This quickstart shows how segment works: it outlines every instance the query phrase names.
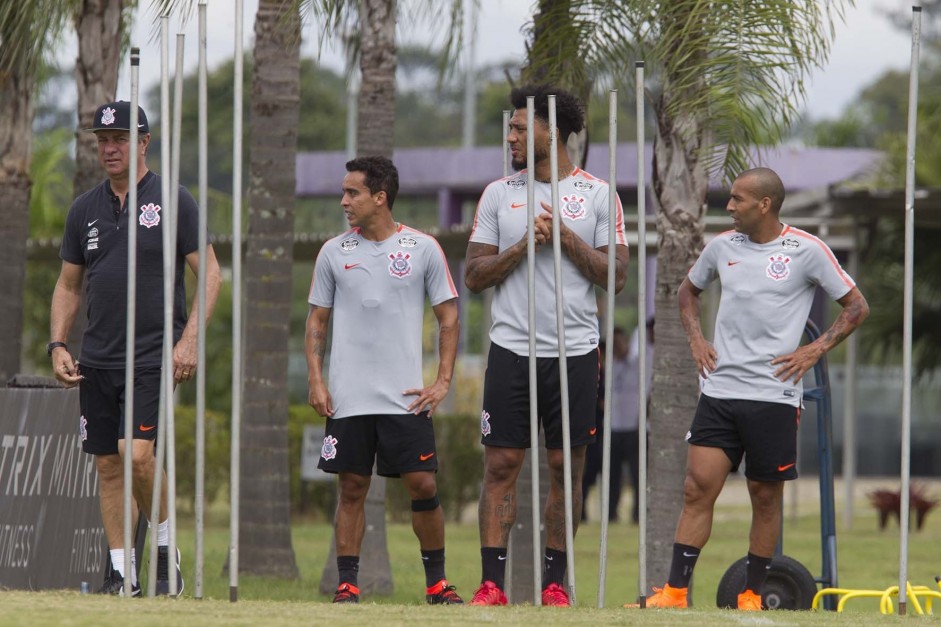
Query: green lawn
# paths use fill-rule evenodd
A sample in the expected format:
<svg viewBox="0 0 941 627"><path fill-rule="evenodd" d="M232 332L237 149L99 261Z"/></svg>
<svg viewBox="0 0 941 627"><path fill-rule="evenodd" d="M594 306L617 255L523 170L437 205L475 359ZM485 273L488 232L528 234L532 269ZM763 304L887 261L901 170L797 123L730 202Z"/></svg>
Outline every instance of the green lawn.
<svg viewBox="0 0 941 627"><path fill-rule="evenodd" d="M77 591L33 593L13 591L0 593L0 625L123 625L131 615L135 626L153 624L208 625L317 624L343 625L404 624L419 620L436 624L477 624L481 623L587 625L609 624L694 625L726 625L730 623L769 625L845 624L874 625L907 619L880 616L877 603L871 600L852 601L843 615L826 612L763 612L760 617L714 608L717 583L728 566L745 553L749 516L748 505L725 503L718 508L714 532L697 566L695 582L696 608L684 611L622 610L622 603L633 601L637 593L637 528L620 522L609 527L606 609L597 610L599 523L583 524L576 540L577 610L526 607L502 608L447 607L434 609L423 605L424 580L416 541L408 524L389 525L389 544L396 592L389 598L364 598L361 606L334 606L316 591L328 552L331 530L325 523L295 525L293 542L301 577L298 581L267 580L243 575L240 580L238 604L229 603L229 580L222 572L228 546L228 529L221 520L206 533L204 600L193 600L193 534L191 522L180 520L180 545L183 552L187 594L180 600L155 599L131 600L78 595ZM899 558L898 528L879 531L874 513L862 502L852 531L843 531L838 523L838 552L840 584L845 587L883 589L897 583ZM479 549L476 523L466 523L447 526L448 576L464 597L469 597L479 582ZM910 533L908 564L909 580L916 585L935 586L934 577L941 574L941 513L929 515L924 529ZM812 505L802 515L785 523L785 553L802 562L815 576L820 574L819 522ZM933 624L941 623L939 616L918 618Z"/></svg>

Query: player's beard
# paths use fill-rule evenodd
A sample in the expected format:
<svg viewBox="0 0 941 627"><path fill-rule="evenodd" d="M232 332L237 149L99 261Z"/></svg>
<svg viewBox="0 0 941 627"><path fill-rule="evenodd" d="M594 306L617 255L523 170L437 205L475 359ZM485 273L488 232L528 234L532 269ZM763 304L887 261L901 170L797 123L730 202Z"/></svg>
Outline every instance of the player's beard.
<svg viewBox="0 0 941 627"><path fill-rule="evenodd" d="M526 155L525 154L517 158L511 158L511 167L518 172L526 168L528 164ZM534 163L537 164L543 160L548 158L548 147L536 146L534 152Z"/></svg>

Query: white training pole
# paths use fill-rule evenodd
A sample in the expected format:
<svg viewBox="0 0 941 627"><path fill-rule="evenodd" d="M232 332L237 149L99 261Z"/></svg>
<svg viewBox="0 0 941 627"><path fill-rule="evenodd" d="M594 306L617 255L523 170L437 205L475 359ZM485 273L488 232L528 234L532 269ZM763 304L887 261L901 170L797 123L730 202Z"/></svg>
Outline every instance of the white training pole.
<svg viewBox="0 0 941 627"><path fill-rule="evenodd" d="M647 389L647 363L646 294L647 290L646 275L646 217L645 130L644 121L645 117L644 62L639 60L635 65L635 74L637 169L637 217L638 240L637 250L638 284L638 374L639 378L638 395L638 425L639 429L638 446L639 471L638 483L639 497L638 502L639 514L638 575L639 597L641 608L645 606L647 570L647 545L646 540L647 518Z"/></svg>
<svg viewBox="0 0 941 627"><path fill-rule="evenodd" d="M576 605L575 566L574 557L574 529L573 524L571 439L569 397L565 333L560 224L562 219L559 200L558 154L557 155L558 135L556 115L556 96L548 95L548 104L550 140L551 194L553 216L552 223L552 236L555 276L556 308L557 328L559 352L559 374L561 398L563 447L565 525L568 583L572 607Z"/></svg>
<svg viewBox="0 0 941 627"><path fill-rule="evenodd" d="M857 425L857 397L858 333L852 333L845 340L845 382L843 420L843 451L842 472L845 499L844 510L844 528L848 531L852 529L855 506L855 480L857 472L856 439ZM859 277L860 242L858 222L853 220L853 245L848 254L847 270L851 277Z"/></svg>
<svg viewBox="0 0 941 627"><path fill-rule="evenodd" d="M530 426L530 447L529 454L531 473L531 496L533 546L534 602L535 607L541 605L541 564L540 503L538 418L537 395L536 305L535 274L535 244L534 231L535 209L535 159L534 136L535 119L534 96L527 96L527 209L528 213L527 244L527 256L529 348L528 359Z"/></svg>
<svg viewBox="0 0 941 627"><path fill-rule="evenodd" d="M197 299L199 316L197 329L198 343L197 352L196 392L195 511L195 599L202 599L203 591L205 499L205 450L206 362L206 305L207 291L206 258L208 223L208 148L207 85L208 81L207 58L207 0L199 0L198 83L198 148L199 208L198 227L199 264L197 282Z"/></svg>
<svg viewBox="0 0 941 627"><path fill-rule="evenodd" d="M905 213L904 295L903 316L903 374L901 456L901 493L899 571L899 617L906 614L907 594L902 592L907 589L907 571L910 494L912 345L913 287L914 190L915 180L915 156L917 115L921 6L913 6L911 64L909 94L906 164Z"/></svg>
<svg viewBox="0 0 941 627"><path fill-rule="evenodd" d="M508 142L507 137L510 117L512 112L509 110L503 110L502 113L503 124L502 155L502 168L503 176L506 177L509 175L509 161Z"/></svg>
<svg viewBox="0 0 941 627"><path fill-rule="evenodd" d="M127 322L126 326L124 435L125 451L123 462L124 558L124 596L130 598L132 590L132 550L134 546L132 530L133 510L132 488L133 480L132 465L133 457L134 378L136 355L136 327L137 215L138 146L139 136L138 128L139 84L139 48L131 47L131 80L129 142L129 165L127 207L128 254L127 269Z"/></svg>
<svg viewBox="0 0 941 627"><path fill-rule="evenodd" d="M184 54L185 34L178 33L176 39L176 48L174 86L174 103L171 160L171 195L172 235L170 291L175 294L176 271L175 267L180 188L179 181L183 83L184 71ZM172 378L168 377L169 384L168 389L167 420L167 482L168 524L169 535L168 542L168 559L169 593L170 597L176 597L179 591L175 570L177 545L176 532L176 469L175 446L175 414L172 392L174 388ZM172 304L170 310L172 320Z"/></svg>
<svg viewBox="0 0 941 627"><path fill-rule="evenodd" d="M615 300L615 288L617 211L616 162L617 132L617 90L612 89L609 93L609 181L608 216L608 257L605 323L605 377L604 384L605 394L603 414L602 445L601 502L601 534L599 564L599 586L597 600L598 609L604 607L605 599L608 527L610 507L611 441L612 386L613 378L613 339Z"/></svg>
<svg viewBox="0 0 941 627"><path fill-rule="evenodd" d="M242 194L241 189L242 182L243 62L243 0L235 0L235 54L234 63L233 146L232 216L233 224L232 253L232 306L233 310L232 343L232 399L230 485L230 534L229 559L230 602L238 601L238 565L240 469L241 392L242 350L241 336L242 332L241 273L242 218L241 213Z"/></svg>
<svg viewBox="0 0 941 627"><path fill-rule="evenodd" d="M172 357L173 339L173 259L175 252L174 221L172 213L173 205L171 190L171 148L170 144L171 124L169 89L169 12L160 16L161 74L161 221L163 266L164 319L160 399L156 456L150 517L151 529L155 532L160 521L160 508L163 485L163 464L166 450L168 415L173 403L173 361ZM151 533L148 587L148 596L154 596L156 592L157 562L158 550L156 534Z"/></svg>

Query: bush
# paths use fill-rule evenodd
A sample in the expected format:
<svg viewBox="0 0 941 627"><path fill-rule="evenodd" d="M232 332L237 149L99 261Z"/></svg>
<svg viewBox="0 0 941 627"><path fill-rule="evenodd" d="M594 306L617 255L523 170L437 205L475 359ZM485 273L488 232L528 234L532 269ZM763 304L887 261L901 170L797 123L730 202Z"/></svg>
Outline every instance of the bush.
<svg viewBox="0 0 941 627"><path fill-rule="evenodd" d="M230 471L230 415L217 411L205 410L205 452L204 477L205 499L208 505L220 496L220 492L228 487ZM195 469L196 459L195 432L196 412L193 406L178 406L174 411L177 479L176 485L178 506L190 512L194 510L195 496Z"/></svg>

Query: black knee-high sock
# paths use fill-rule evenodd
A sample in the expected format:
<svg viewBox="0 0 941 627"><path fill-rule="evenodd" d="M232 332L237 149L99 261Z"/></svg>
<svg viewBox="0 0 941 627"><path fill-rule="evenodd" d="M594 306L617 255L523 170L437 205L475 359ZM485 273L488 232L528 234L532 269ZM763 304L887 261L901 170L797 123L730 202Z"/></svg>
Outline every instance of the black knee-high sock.
<svg viewBox="0 0 941 627"><path fill-rule="evenodd" d="M499 588L503 590L505 586L505 570L507 554L507 547L481 547L482 571L482 581L492 581Z"/></svg>
<svg viewBox="0 0 941 627"><path fill-rule="evenodd" d="M544 557L544 568L542 585L543 589L552 583L562 585L565 575L567 564L567 552L553 549L546 547Z"/></svg>
<svg viewBox="0 0 941 627"><path fill-rule="evenodd" d="M433 586L445 578L445 552L443 548L436 550L421 550L422 561L424 568L427 588Z"/></svg>
<svg viewBox="0 0 941 627"><path fill-rule="evenodd" d="M354 586L358 585L359 556L337 556L336 560L338 571L340 584L348 583Z"/></svg>
<svg viewBox="0 0 941 627"><path fill-rule="evenodd" d="M673 548L673 553L668 584L674 588L688 588L696 562L702 549L683 544L674 543Z"/></svg>
<svg viewBox="0 0 941 627"><path fill-rule="evenodd" d="M766 579L772 561L772 557L763 557L755 555L749 552L747 556L746 567L746 580L745 589L760 595L761 588Z"/></svg>

